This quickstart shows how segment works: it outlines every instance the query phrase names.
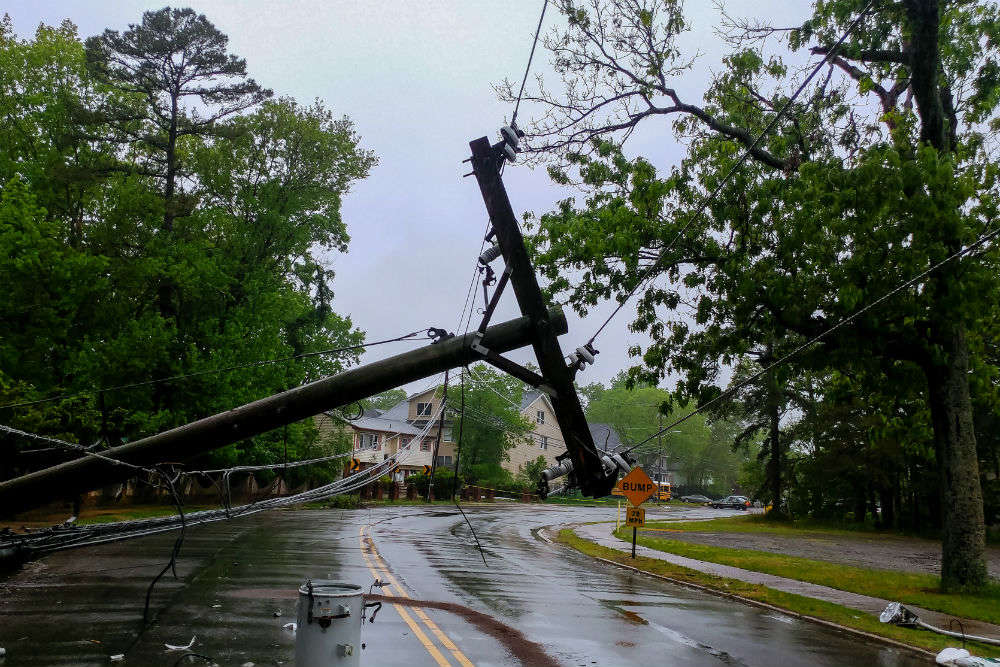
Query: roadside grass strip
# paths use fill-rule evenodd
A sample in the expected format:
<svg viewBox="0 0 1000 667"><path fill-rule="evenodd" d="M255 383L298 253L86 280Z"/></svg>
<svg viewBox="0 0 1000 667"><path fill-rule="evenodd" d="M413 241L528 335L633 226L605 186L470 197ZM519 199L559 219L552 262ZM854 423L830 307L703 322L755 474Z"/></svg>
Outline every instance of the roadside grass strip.
<svg viewBox="0 0 1000 667"><path fill-rule="evenodd" d="M637 543L653 549L694 559L755 571L892 601L898 601L956 616L984 621L996 624L1000 623L1000 585L990 586L984 593L941 593L939 577L930 574L869 569L763 551L712 546L664 538L639 535ZM620 529L614 534L620 539L630 539L631 535ZM710 530L713 522L702 522L701 531ZM676 524L666 524L675 529Z"/></svg>
<svg viewBox="0 0 1000 667"><path fill-rule="evenodd" d="M633 560L627 553L597 544L580 537L572 529L563 529L559 531L558 542L590 556L646 572L671 581L717 592L727 596L784 610L821 623L834 625L880 639L935 653L946 647L957 645L958 640L919 630L881 623L875 616L837 604L776 590L763 585L712 575L657 559L640 556ZM988 657L1000 657L1000 648L968 641L967 647L973 654Z"/></svg>
<svg viewBox="0 0 1000 667"><path fill-rule="evenodd" d="M797 519L793 521L771 521L763 514L751 514L743 516L732 516L709 520L683 521L649 521L646 527L665 528L679 530L705 532L718 532L755 533L788 536L801 536L806 533L848 537L877 539L888 538L919 539L940 542L923 534L903 533L888 529L877 529L869 523L852 523L834 522L811 519ZM987 543L1000 543L1000 533L995 533Z"/></svg>

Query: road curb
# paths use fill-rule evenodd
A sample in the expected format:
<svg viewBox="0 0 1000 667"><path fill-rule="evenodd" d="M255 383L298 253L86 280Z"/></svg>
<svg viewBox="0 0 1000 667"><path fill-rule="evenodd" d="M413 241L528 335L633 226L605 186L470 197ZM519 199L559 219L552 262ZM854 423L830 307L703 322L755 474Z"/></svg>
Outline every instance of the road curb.
<svg viewBox="0 0 1000 667"><path fill-rule="evenodd" d="M922 657L936 658L936 653L907 644L903 642L798 612L714 588L647 571L637 567L631 566L598 556L584 554L596 560L621 568L699 591L726 598L736 600L754 606L770 610L815 623L911 652ZM579 536L572 527L568 527L578 538L599 546L603 546L584 537ZM582 553L570 546L556 542L565 548L570 549L578 553Z"/></svg>

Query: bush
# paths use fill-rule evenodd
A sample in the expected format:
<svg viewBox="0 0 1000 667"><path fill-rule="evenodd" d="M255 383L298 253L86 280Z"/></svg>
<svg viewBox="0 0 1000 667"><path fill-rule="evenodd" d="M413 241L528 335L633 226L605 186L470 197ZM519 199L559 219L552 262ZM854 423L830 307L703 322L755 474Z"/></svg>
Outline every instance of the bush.
<svg viewBox="0 0 1000 667"><path fill-rule="evenodd" d="M390 496L394 482L390 476L387 475L382 477L378 480L379 485L381 486L386 497Z"/></svg>
<svg viewBox="0 0 1000 667"><path fill-rule="evenodd" d="M359 495L344 494L331 497L325 502L324 507L332 509L358 509L361 505Z"/></svg>
<svg viewBox="0 0 1000 667"><path fill-rule="evenodd" d="M463 475L459 475L456 485L453 470L446 468L439 468L435 470L434 479L434 494L435 498L440 499L450 498L453 490L453 485L456 492L460 491L464 483ZM415 485L419 495L426 497L428 486L429 476L422 473L407 478L407 483L411 483Z"/></svg>

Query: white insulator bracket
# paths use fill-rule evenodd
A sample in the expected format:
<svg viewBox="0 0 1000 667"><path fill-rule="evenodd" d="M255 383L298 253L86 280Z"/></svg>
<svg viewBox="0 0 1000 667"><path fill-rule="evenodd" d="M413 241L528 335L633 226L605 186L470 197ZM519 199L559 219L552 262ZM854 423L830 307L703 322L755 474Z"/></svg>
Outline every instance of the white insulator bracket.
<svg viewBox="0 0 1000 667"><path fill-rule="evenodd" d="M479 259L479 262L484 265L488 265L501 255L501 247L497 244L493 244L482 253Z"/></svg>

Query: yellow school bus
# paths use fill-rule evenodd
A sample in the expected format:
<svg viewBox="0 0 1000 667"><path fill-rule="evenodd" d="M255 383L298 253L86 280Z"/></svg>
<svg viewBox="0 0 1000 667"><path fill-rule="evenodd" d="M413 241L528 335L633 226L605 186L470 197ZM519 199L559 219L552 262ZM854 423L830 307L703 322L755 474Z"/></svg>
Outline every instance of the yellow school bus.
<svg viewBox="0 0 1000 667"><path fill-rule="evenodd" d="M671 500L671 484L668 482L654 482L657 487L657 497L659 501L666 502Z"/></svg>

